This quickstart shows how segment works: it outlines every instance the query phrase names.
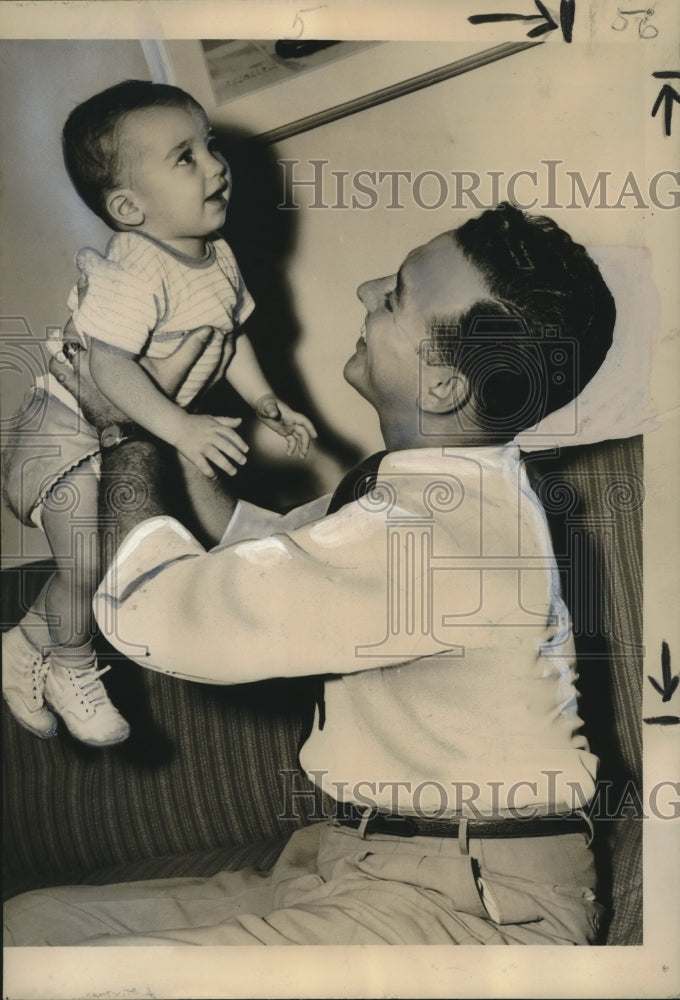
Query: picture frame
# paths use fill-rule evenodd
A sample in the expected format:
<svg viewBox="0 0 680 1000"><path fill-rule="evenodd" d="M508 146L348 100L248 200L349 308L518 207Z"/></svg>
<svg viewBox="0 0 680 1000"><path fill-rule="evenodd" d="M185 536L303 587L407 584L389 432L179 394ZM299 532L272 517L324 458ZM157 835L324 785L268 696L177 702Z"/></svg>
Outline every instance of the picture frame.
<svg viewBox="0 0 680 1000"><path fill-rule="evenodd" d="M327 48L296 61L297 72L287 74L277 82L255 87L246 93L223 97L225 81L218 76L209 55L218 43L198 40L149 40L141 42L153 82L184 86L201 103L214 125L226 124L245 131L262 144L272 144L400 97L544 43L540 40L517 39L489 46L488 41L436 42L415 46L408 42L338 42L338 50ZM239 39L222 43L240 47L252 45L252 58L266 60L268 54L256 52L255 46L264 49L264 44Z"/></svg>

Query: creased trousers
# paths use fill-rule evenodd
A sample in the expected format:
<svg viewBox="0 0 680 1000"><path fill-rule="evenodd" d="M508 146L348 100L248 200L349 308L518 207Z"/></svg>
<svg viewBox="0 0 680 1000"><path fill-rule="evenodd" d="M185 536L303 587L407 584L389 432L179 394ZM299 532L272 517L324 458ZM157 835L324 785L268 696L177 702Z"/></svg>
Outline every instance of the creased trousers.
<svg viewBox="0 0 680 1000"><path fill-rule="evenodd" d="M372 834L363 840L357 831L330 822L308 826L293 835L272 871L264 874L250 870L222 872L210 878L163 879L103 886L70 886L33 891L11 899L5 906L5 946L136 945L172 944L219 945L534 944L593 944L603 910L596 901L593 859L582 833L533 838L469 840L469 856L461 854L457 839L420 837L403 838Z"/></svg>

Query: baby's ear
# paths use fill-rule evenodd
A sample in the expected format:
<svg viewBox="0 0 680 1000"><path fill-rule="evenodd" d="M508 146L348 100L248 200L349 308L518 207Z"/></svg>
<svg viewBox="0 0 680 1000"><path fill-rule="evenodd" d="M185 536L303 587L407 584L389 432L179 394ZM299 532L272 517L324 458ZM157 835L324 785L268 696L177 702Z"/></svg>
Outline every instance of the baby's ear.
<svg viewBox="0 0 680 1000"><path fill-rule="evenodd" d="M123 228L136 227L144 223L144 214L136 199L134 193L129 189L116 189L108 194L106 198L106 207L108 214L112 221Z"/></svg>

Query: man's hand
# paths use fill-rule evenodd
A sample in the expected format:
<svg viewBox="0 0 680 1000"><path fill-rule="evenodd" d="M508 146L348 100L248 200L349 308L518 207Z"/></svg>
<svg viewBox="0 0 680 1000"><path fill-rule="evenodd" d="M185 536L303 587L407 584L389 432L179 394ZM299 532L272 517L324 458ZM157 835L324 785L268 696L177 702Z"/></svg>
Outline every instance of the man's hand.
<svg viewBox="0 0 680 1000"><path fill-rule="evenodd" d="M78 401L86 419L99 431L111 423L126 420L127 416L111 403L98 388L91 374L89 364L89 352L73 337L72 343L69 337L69 320L64 329L64 348L50 359L49 369L51 373ZM190 333L172 355L162 359L140 359L140 366L144 367L161 391L170 398L174 397L193 364L207 346L213 334L212 327L202 327Z"/></svg>
<svg viewBox="0 0 680 1000"><path fill-rule="evenodd" d="M294 411L284 403L279 400L271 393L259 399L256 405L255 411L259 419L267 426L286 439L286 447L287 455L292 456L298 451L301 457L306 457L309 449L311 439L317 437L317 433L313 425L305 416Z"/></svg>
<svg viewBox="0 0 680 1000"><path fill-rule="evenodd" d="M170 399L174 399L193 364L206 348L214 334L214 328L206 326L189 332L172 354L162 359L144 357L139 360L140 366L144 368L162 392Z"/></svg>

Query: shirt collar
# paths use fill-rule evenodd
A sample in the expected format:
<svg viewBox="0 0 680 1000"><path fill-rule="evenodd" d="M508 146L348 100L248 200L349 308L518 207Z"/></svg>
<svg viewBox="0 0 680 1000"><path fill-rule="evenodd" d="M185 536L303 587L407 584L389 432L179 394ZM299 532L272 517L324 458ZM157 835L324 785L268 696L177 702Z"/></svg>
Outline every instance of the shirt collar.
<svg viewBox="0 0 680 1000"><path fill-rule="evenodd" d="M455 460L465 460L492 466L518 465L520 460L520 448L513 440L503 445L458 447L444 446L433 448L421 448L401 451L389 452L380 463L379 475L382 476L391 471L398 472L429 472L449 469Z"/></svg>

